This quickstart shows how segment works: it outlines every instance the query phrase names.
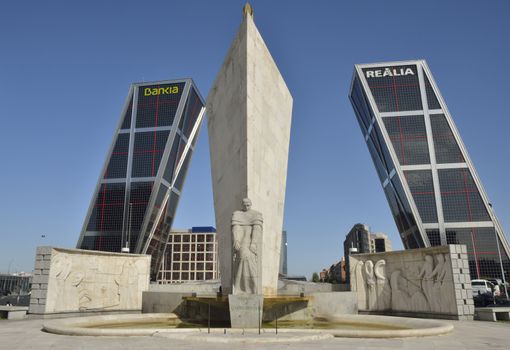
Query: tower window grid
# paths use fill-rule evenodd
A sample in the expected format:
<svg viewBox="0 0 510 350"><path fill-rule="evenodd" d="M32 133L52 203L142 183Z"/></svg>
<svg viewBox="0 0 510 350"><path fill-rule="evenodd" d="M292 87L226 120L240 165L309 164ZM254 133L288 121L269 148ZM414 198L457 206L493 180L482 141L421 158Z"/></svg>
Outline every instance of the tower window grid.
<svg viewBox="0 0 510 350"><path fill-rule="evenodd" d="M177 232L172 232L169 237L166 247L165 256L162 260L157 280L158 284L180 283L192 281L198 281L218 279L218 246L215 233Z"/></svg>
<svg viewBox="0 0 510 350"><path fill-rule="evenodd" d="M187 170L205 111L205 104L191 79L184 79L132 84L100 176L76 248L117 252L126 247L133 253L152 255L151 270L151 279L155 279L160 262L164 253L165 245L173 220ZM180 144L179 153L170 151Z"/></svg>
<svg viewBox="0 0 510 350"><path fill-rule="evenodd" d="M418 234L414 238L418 246L425 246L445 244L467 244L472 278L493 277L507 279L510 272L509 249L505 234L491 209L484 191L444 102L441 97L425 61L414 61L357 65L354 73L350 97L364 136L390 202L397 224L406 248L413 248L407 239L413 231ZM432 186L422 186L425 179L418 179L414 191L407 178L410 173L424 171L430 172L425 177L432 175ZM366 75L367 70L390 69L390 74L382 78L383 83ZM479 250L480 243L475 236L480 229L485 231L485 239L493 242L490 249ZM417 116L423 118L425 128L416 128L416 122L410 133L402 125L403 121L413 124ZM402 218L409 217L411 222L416 221L416 228L403 229ZM395 188L393 179L396 175L402 181L403 189L401 193ZM385 153L373 145L378 143L387 148L391 159L385 159ZM391 69L401 73L407 68L414 69L414 74L391 74ZM456 238L455 230L464 230L460 240ZM408 213L400 209L408 204L412 210ZM427 156L423 157L423 144L427 145ZM409 147L408 143L418 143L421 147ZM450 174L449 178L445 174L452 171L462 175ZM416 162L409 161L414 153ZM469 231L470 239L466 236L465 229ZM455 183L455 178L463 180Z"/></svg>

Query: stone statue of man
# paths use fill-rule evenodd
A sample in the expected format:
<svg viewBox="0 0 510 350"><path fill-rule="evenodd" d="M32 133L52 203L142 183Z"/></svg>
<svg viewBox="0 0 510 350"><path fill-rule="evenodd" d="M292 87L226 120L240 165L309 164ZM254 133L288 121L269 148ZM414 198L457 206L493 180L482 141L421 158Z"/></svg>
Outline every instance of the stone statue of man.
<svg viewBox="0 0 510 350"><path fill-rule="evenodd" d="M259 294L258 285L258 276L259 278L258 263L259 247L261 243L263 228L263 218L260 212L251 209L252 204L250 199L246 198L243 201L243 207L242 211L235 211L232 216L233 265L233 288L234 294L248 293L249 294Z"/></svg>

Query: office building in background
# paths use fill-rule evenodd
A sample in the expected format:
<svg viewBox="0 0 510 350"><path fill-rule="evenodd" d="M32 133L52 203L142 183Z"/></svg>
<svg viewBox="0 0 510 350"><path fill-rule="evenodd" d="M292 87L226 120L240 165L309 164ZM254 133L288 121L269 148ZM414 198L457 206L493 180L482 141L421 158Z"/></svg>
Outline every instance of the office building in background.
<svg viewBox="0 0 510 350"><path fill-rule="evenodd" d="M191 79L132 84L131 86L94 192L77 245L81 249L117 252L126 251L133 253L152 255L151 279L155 280L159 268L182 189L185 177L205 110L204 102Z"/></svg>
<svg viewBox="0 0 510 350"><path fill-rule="evenodd" d="M382 233L370 233L370 252L372 253L387 252L392 251L392 247L391 242L386 234Z"/></svg>
<svg viewBox="0 0 510 350"><path fill-rule="evenodd" d="M157 282L161 284L176 283L195 281L213 280L218 278L218 247L216 237L216 231L214 227L193 227L188 230L181 230L175 229L171 231L163 258L157 276Z"/></svg>
<svg viewBox="0 0 510 350"><path fill-rule="evenodd" d="M343 244L344 248L345 267L343 268L346 273L346 282L349 283L350 279L349 273L350 273L349 255L353 254L370 253L392 251L391 242L386 234L382 233L371 233L368 225L359 223L354 225L346 236Z"/></svg>
<svg viewBox="0 0 510 350"><path fill-rule="evenodd" d="M406 249L452 244L463 244L467 246L471 278L510 278L510 249L507 239L490 203L451 116L425 61L424 60L356 65L349 96L404 245ZM486 124L488 119L484 117L478 121ZM465 101L469 106L477 101Z"/></svg>

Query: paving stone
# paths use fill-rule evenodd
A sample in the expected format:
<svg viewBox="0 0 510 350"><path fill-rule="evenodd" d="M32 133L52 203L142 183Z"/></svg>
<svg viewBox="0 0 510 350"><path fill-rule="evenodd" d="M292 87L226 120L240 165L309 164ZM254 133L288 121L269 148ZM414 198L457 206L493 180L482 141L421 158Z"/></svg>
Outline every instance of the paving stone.
<svg viewBox="0 0 510 350"><path fill-rule="evenodd" d="M359 350L383 350L388 349L411 350L446 349L450 350L479 349L508 349L509 340L508 333L510 328L507 324L496 322L466 321L453 321L455 329L451 334L439 336L397 339L365 339L337 338L289 344L280 343L274 344L245 344L205 343L193 341L173 340L170 344L168 339L161 337L96 337L64 336L46 333L41 331L43 320L29 320L15 321L1 320L0 325L0 349L18 349L57 350L80 349L109 350L154 350L159 349L208 350L266 349L271 350L281 349L298 350L342 350L346 349ZM462 318L469 319L470 315Z"/></svg>

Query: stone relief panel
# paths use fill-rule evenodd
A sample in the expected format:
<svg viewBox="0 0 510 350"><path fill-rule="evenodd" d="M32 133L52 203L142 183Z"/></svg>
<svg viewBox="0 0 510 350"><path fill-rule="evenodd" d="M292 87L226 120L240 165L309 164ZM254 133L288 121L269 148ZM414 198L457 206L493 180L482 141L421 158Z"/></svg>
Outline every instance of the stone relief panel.
<svg viewBox="0 0 510 350"><path fill-rule="evenodd" d="M461 265L457 259L461 254L451 254L447 246L386 253L351 255L351 290L357 292L359 310L366 311L381 311L410 312L453 315L457 315L459 302L456 297L460 293L455 289L465 289L465 285L454 281L452 265L453 258L456 266ZM462 304L471 304L464 300ZM466 284L471 282L465 280Z"/></svg>
<svg viewBox="0 0 510 350"><path fill-rule="evenodd" d="M53 249L51 259L48 281L48 289L46 299L46 313L57 312L116 310L140 309L142 302L142 292L148 289L149 281L150 256L94 252L75 250Z"/></svg>

